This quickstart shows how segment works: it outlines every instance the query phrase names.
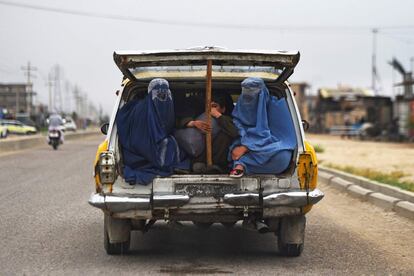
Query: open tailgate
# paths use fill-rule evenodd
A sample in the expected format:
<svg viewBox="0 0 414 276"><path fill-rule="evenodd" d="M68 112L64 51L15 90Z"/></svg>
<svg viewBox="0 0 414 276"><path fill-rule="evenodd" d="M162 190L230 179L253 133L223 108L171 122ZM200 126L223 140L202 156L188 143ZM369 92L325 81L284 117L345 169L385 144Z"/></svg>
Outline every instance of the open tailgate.
<svg viewBox="0 0 414 276"><path fill-rule="evenodd" d="M268 66L282 70L277 81L284 82L293 72L294 68L299 61L300 57L300 53L296 51L271 51L249 50L229 50L213 47L202 47L182 50L150 51L143 52L125 51L114 52L114 60L117 65L126 78L132 80L136 79L131 70L144 67L167 66L187 66L206 65L208 60L212 60L213 65L220 66Z"/></svg>

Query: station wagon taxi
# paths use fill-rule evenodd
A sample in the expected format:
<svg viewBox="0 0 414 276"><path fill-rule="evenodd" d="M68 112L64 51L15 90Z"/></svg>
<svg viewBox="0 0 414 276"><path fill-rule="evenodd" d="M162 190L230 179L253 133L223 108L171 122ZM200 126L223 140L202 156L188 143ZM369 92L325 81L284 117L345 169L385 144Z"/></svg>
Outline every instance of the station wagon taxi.
<svg viewBox="0 0 414 276"><path fill-rule="evenodd" d="M294 95L287 81L299 60L299 52L271 51L233 51L212 47L203 47L181 50L138 52L114 52L114 60L124 76L122 87L117 93L114 109L109 123L102 126L102 131L107 137L99 146L94 166L95 184L95 191L88 200L91 205L102 210L104 214L104 245L108 254L121 254L128 251L130 244L130 233L134 230L147 232L157 220L164 220L170 223L186 221L191 221L200 226L207 226L213 223L220 223L230 226L241 220L242 225L261 233L272 232L278 236L277 246L281 254L287 256L299 256L303 250L306 220L305 216L324 195L317 187L317 161L314 149L305 139L303 123L295 101ZM122 155L118 138L116 120L117 113L126 103L137 96L145 94L150 81L155 78L163 78L169 81L174 98L179 99L189 92L203 95L210 84L216 93L230 93L234 100L241 94L240 84L246 77L258 77L264 80L271 95L286 101L294 128L297 144L288 168L279 175L246 175L240 178L231 178L226 174L176 174L166 177L157 177L148 185L135 185L126 189L124 185ZM211 81L206 83L206 69L211 63ZM191 106L181 106L180 101L175 100L176 109L191 108Z"/></svg>

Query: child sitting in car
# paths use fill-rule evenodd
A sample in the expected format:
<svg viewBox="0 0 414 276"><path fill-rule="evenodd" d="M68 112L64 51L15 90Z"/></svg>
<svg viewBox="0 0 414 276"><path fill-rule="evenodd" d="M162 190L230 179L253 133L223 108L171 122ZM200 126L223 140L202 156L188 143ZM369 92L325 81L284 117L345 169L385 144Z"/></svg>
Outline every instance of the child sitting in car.
<svg viewBox="0 0 414 276"><path fill-rule="evenodd" d="M195 128L204 133L211 131L213 131L212 155L213 166L209 167L206 166L206 156L205 149L199 154L193 158L192 163L193 172L198 173L223 173L229 171L229 163L227 159L230 146L238 136L238 131L233 122L231 115L233 104L229 95L222 95L214 94L212 100L211 116L215 122L216 128L214 131L211 125L208 124L203 120L199 116L195 119L191 117L184 118L180 120L179 127L184 128Z"/></svg>

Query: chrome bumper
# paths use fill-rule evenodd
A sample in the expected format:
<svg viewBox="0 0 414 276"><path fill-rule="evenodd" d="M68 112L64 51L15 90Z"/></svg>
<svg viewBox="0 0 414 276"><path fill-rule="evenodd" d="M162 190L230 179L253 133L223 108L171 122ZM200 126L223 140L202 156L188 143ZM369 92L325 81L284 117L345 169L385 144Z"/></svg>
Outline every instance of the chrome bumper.
<svg viewBox="0 0 414 276"><path fill-rule="evenodd" d="M313 190L308 192L304 191L299 191L285 192L273 194L268 195L263 198L263 203L264 207L283 206L298 207L302 207L311 204L316 204L324 197L324 193L318 189Z"/></svg>
<svg viewBox="0 0 414 276"><path fill-rule="evenodd" d="M112 212L122 212L132 210L151 210L151 202L150 197L142 197L110 196L106 196L101 194L93 193L90 197L88 203L93 206L104 210L108 210ZM191 198L187 195L155 195L153 198L153 206L159 208L180 207L188 203Z"/></svg>
<svg viewBox="0 0 414 276"><path fill-rule="evenodd" d="M88 200L89 204L100 209L107 210L114 212L122 212L130 210L150 210L150 198L138 197L132 197L106 196L101 194L93 193Z"/></svg>
<svg viewBox="0 0 414 276"><path fill-rule="evenodd" d="M304 191L293 191L277 193L271 194L263 197L263 207L275 207L279 206L296 207L301 207L305 206L309 204L315 204L319 202L324 196L323 192L317 189L308 192ZM245 193L243 194L226 194L224 197L224 202L234 206L249 206L254 205L256 206L260 204L260 197L258 193Z"/></svg>
<svg viewBox="0 0 414 276"><path fill-rule="evenodd" d="M150 197L107 196L101 194L93 193L90 197L89 204L95 207L113 212L123 212L131 210L151 210L151 201ZM263 197L263 203L261 207L265 208L280 207L302 207L311 204L317 204L324 196L323 192L317 189L308 192L304 191L291 191L271 194ZM174 208L184 206L190 202L190 197L187 195L154 195L152 201L153 208ZM261 206L259 193L245 193L243 194L225 194L223 198L224 203L234 206Z"/></svg>

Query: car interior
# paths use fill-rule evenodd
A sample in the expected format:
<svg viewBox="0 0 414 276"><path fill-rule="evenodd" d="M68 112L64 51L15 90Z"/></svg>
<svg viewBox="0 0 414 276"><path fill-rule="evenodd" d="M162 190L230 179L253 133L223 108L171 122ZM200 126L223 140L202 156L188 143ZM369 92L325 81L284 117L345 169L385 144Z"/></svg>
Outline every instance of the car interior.
<svg viewBox="0 0 414 276"><path fill-rule="evenodd" d="M181 118L190 116L194 117L204 112L205 110L205 80L168 80L173 97L176 117L177 118ZM227 94L232 101L234 106L241 92L241 80L234 81L222 80L213 80L212 85L212 94ZM147 91L150 80L140 80L138 81L130 82L125 86L120 109L126 103L132 100L145 98L148 92ZM267 81L266 84L270 94L278 98L286 98L287 87L281 87L273 81ZM284 177L291 176L294 172L298 149L297 151L297 147L294 151L289 167L285 171L278 175L278 177ZM118 173L123 177L122 166L123 168L122 157L122 152L120 143L118 143Z"/></svg>

